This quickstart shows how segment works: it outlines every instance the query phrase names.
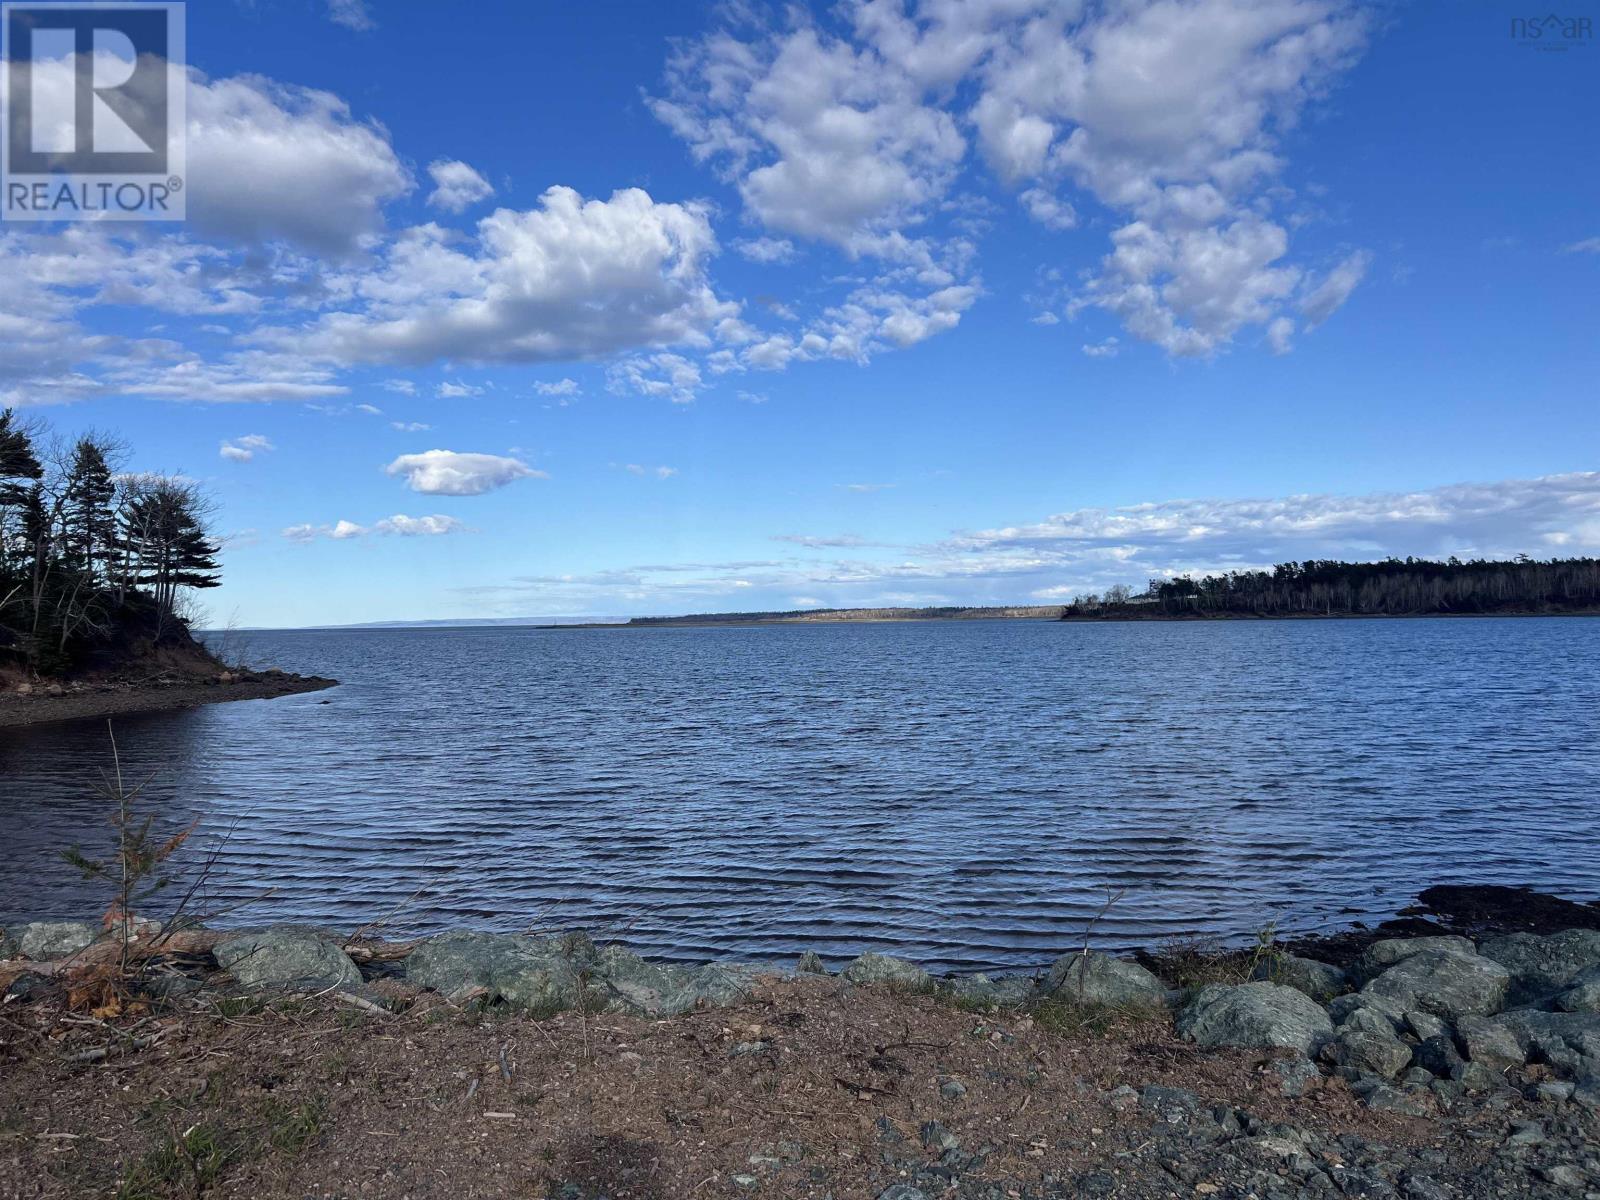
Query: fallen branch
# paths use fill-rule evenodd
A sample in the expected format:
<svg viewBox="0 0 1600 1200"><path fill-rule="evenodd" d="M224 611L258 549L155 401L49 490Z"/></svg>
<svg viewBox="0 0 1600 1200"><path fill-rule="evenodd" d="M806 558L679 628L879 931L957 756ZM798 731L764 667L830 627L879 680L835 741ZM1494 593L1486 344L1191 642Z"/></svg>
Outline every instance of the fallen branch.
<svg viewBox="0 0 1600 1200"><path fill-rule="evenodd" d="M349 1005L378 1016L388 1017L393 1015L390 1011L375 1003L362 997L346 992L338 991L331 993L332 997L339 1002Z"/></svg>
<svg viewBox="0 0 1600 1200"><path fill-rule="evenodd" d="M106 1059L115 1051L120 1049L124 1053L132 1053L149 1047L158 1041L160 1035L149 1035L127 1040L123 1042L99 1047L63 1056L63 1061L70 1064L94 1062Z"/></svg>

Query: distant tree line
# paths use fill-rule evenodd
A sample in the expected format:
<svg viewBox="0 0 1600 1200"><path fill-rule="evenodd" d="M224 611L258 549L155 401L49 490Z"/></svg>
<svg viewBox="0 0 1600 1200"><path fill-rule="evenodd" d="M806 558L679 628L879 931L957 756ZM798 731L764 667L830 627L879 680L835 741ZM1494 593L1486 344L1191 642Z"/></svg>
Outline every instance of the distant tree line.
<svg viewBox="0 0 1600 1200"><path fill-rule="evenodd" d="M1322 559L1280 564L1270 571L1245 571L1151 580L1141 595L1121 586L1077 597L1061 611L1063 619L1105 617L1269 616L1484 614L1500 612L1553 612L1600 609L1600 559L1586 558L1539 560L1522 555L1511 561L1450 558L1444 561L1409 558L1358 563Z"/></svg>
<svg viewBox="0 0 1600 1200"><path fill-rule="evenodd" d="M90 432L69 443L7 408L0 411L0 666L8 662L49 675L83 666L100 651L135 638L156 644L188 633L183 611L188 590L219 585L218 547L209 530L211 504L195 483L179 476L125 472L127 450L117 438Z"/></svg>

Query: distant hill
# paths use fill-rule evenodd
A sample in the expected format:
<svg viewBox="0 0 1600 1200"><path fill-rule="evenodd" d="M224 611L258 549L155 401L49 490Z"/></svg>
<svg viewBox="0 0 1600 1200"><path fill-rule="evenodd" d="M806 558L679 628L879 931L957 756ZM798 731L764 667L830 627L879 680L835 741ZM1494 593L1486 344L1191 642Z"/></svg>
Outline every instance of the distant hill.
<svg viewBox="0 0 1600 1200"><path fill-rule="evenodd" d="M994 619L1054 619L1060 614L1060 607L1055 605L1033 606L959 607L955 606L917 608L901 607L839 609L817 609L759 612L711 613L664 617L634 617L627 622L627 627L730 624L824 624L828 623Z"/></svg>

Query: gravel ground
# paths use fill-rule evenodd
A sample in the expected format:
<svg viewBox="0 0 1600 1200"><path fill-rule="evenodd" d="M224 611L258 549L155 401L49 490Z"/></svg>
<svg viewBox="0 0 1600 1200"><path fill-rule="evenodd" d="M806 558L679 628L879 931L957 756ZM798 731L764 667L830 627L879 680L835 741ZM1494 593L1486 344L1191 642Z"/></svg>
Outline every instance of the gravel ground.
<svg viewBox="0 0 1600 1200"><path fill-rule="evenodd" d="M733 1197L927 1198L1167 1197L1578 1197L1600 1195L1600 1118L1568 1100L1532 1100L1509 1088L1419 1116L1365 1108L1339 1079L1323 1079L1298 1098L1285 1096L1274 1056L1264 1052L1202 1051L1179 1040L1166 1020L970 1012L943 1000L845 984L832 976L764 982L749 1002L663 1021L573 1011L545 1021L462 1007L389 981L368 992L394 1012L331 999L263 1002L202 991L173 1015L122 1013L122 1036L40 994L0 1007L0 1197L547 1197L624 1200ZM156 1040L124 1052L129 1037ZM1533 1094L1537 1077L1512 1081Z"/></svg>

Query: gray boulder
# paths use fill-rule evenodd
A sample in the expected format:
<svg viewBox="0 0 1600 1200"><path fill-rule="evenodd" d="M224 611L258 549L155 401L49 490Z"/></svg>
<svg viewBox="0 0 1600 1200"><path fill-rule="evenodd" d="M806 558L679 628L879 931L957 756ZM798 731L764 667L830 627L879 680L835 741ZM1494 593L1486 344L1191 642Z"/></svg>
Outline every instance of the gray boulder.
<svg viewBox="0 0 1600 1200"><path fill-rule="evenodd" d="M1030 976L1004 976L996 978L980 973L975 975L952 978L941 985L941 989L959 1003L978 1007L1021 1008L1037 997L1038 987Z"/></svg>
<svg viewBox="0 0 1600 1200"><path fill-rule="evenodd" d="M1563 1011L1575 1013L1600 1013L1600 965L1587 968L1568 980L1565 990L1557 994L1554 999L1555 1007Z"/></svg>
<svg viewBox="0 0 1600 1200"><path fill-rule="evenodd" d="M1521 1066L1527 1059L1526 1049L1512 1031L1494 1019L1467 1015L1457 1023L1456 1031L1457 1039L1467 1058L1497 1072L1513 1066Z"/></svg>
<svg viewBox="0 0 1600 1200"><path fill-rule="evenodd" d="M1124 1008L1152 1008L1165 1004L1167 989L1158 978L1142 966L1096 952L1085 954L1080 952L1062 956L1051 966L1043 988L1051 997L1075 1003Z"/></svg>
<svg viewBox="0 0 1600 1200"><path fill-rule="evenodd" d="M815 950L807 950L800 957L796 966L796 972L800 974L827 975L829 973L821 956Z"/></svg>
<svg viewBox="0 0 1600 1200"><path fill-rule="evenodd" d="M605 1009L656 1018L681 1015L703 1007L719 1007L741 1002L750 996L758 976L771 970L749 964L711 963L696 967L649 962L617 946L602 950L594 966L595 982L603 992Z"/></svg>
<svg viewBox="0 0 1600 1200"><path fill-rule="evenodd" d="M1449 1036L1449 1027L1442 1019L1432 1014L1413 1010L1405 1013L1405 1028L1420 1042L1434 1037Z"/></svg>
<svg viewBox="0 0 1600 1200"><path fill-rule="evenodd" d="M1390 997L1362 992L1344 995L1334 999L1327 1006L1330 1017L1338 1027L1368 1032L1393 1034L1407 1027L1406 1008L1402 1003Z"/></svg>
<svg viewBox="0 0 1600 1200"><path fill-rule="evenodd" d="M1341 1074L1352 1080L1370 1076L1391 1080L1412 1063L1413 1052L1410 1047L1393 1036L1355 1031L1341 1031L1333 1042L1328 1043L1321 1052L1324 1058L1339 1067Z"/></svg>
<svg viewBox="0 0 1600 1200"><path fill-rule="evenodd" d="M1175 1024L1178 1032L1202 1047L1223 1046L1246 1048L1291 1048L1309 1056L1333 1035L1333 1028L1327 1012L1300 991L1261 981L1236 985L1206 985L1181 1011Z"/></svg>
<svg viewBox="0 0 1600 1200"><path fill-rule="evenodd" d="M1398 962L1425 951L1448 952L1471 955L1477 951L1471 939L1452 935L1382 939L1371 944L1352 963L1350 973L1358 983L1364 983L1376 977Z"/></svg>
<svg viewBox="0 0 1600 1200"><path fill-rule="evenodd" d="M853 985L879 984L898 991L921 993L933 991L933 979L923 968L906 960L873 952L865 952L850 962L843 970L842 977Z"/></svg>
<svg viewBox="0 0 1600 1200"><path fill-rule="evenodd" d="M1268 1069L1279 1079L1279 1092L1286 1097L1297 1098L1321 1084L1322 1076L1316 1065L1303 1055L1296 1054L1274 1060Z"/></svg>
<svg viewBox="0 0 1600 1200"><path fill-rule="evenodd" d="M67 958L79 953L94 942L96 935L94 929L87 923L79 921L35 921L24 925L18 934L17 943L23 957L37 961Z"/></svg>
<svg viewBox="0 0 1600 1200"><path fill-rule="evenodd" d="M1510 973L1496 961L1452 950L1426 950L1403 958L1368 983L1362 990L1363 995L1385 997L1400 1004L1403 1010L1420 1010L1452 1022L1466 1015L1488 1015L1499 1011L1504 1005L1510 982Z"/></svg>
<svg viewBox="0 0 1600 1200"><path fill-rule="evenodd" d="M1415 1051L1415 1060L1419 1066L1438 1078L1450 1079L1463 1060L1454 1041L1448 1036L1440 1035L1427 1038L1418 1045Z"/></svg>
<svg viewBox="0 0 1600 1200"><path fill-rule="evenodd" d="M353 961L336 945L311 931L298 926L276 926L262 931L240 935L218 944L214 950L217 962L248 990L322 991L358 987L361 983L360 973Z"/></svg>
<svg viewBox="0 0 1600 1200"><path fill-rule="evenodd" d="M1489 1026L1509 1032L1526 1057L1550 1061L1572 1068L1593 1049L1600 1050L1600 1014L1538 1011L1529 1009L1517 1009L1500 1014L1490 1019Z"/></svg>
<svg viewBox="0 0 1600 1200"><path fill-rule="evenodd" d="M20 947L17 941L6 929L0 928L0 961L13 959L20 956Z"/></svg>
<svg viewBox="0 0 1600 1200"><path fill-rule="evenodd" d="M502 1002L535 1015L545 1016L577 1007L584 998L580 967L592 956L592 943L567 939L537 939L520 935L462 931L452 931L426 940L410 954L406 966L407 981L458 1000L479 992L488 1003Z"/></svg>
<svg viewBox="0 0 1600 1200"><path fill-rule="evenodd" d="M1570 986L1570 980L1586 968L1600 965L1600 930L1574 929L1543 936L1526 933L1516 933L1484 942L1482 954L1506 967L1512 976L1509 1004L1516 1005L1530 1003Z"/></svg>
<svg viewBox="0 0 1600 1200"><path fill-rule="evenodd" d="M1348 977L1342 969L1320 961L1286 954L1269 956L1257 965L1251 978L1290 987L1324 1004L1348 990Z"/></svg>

